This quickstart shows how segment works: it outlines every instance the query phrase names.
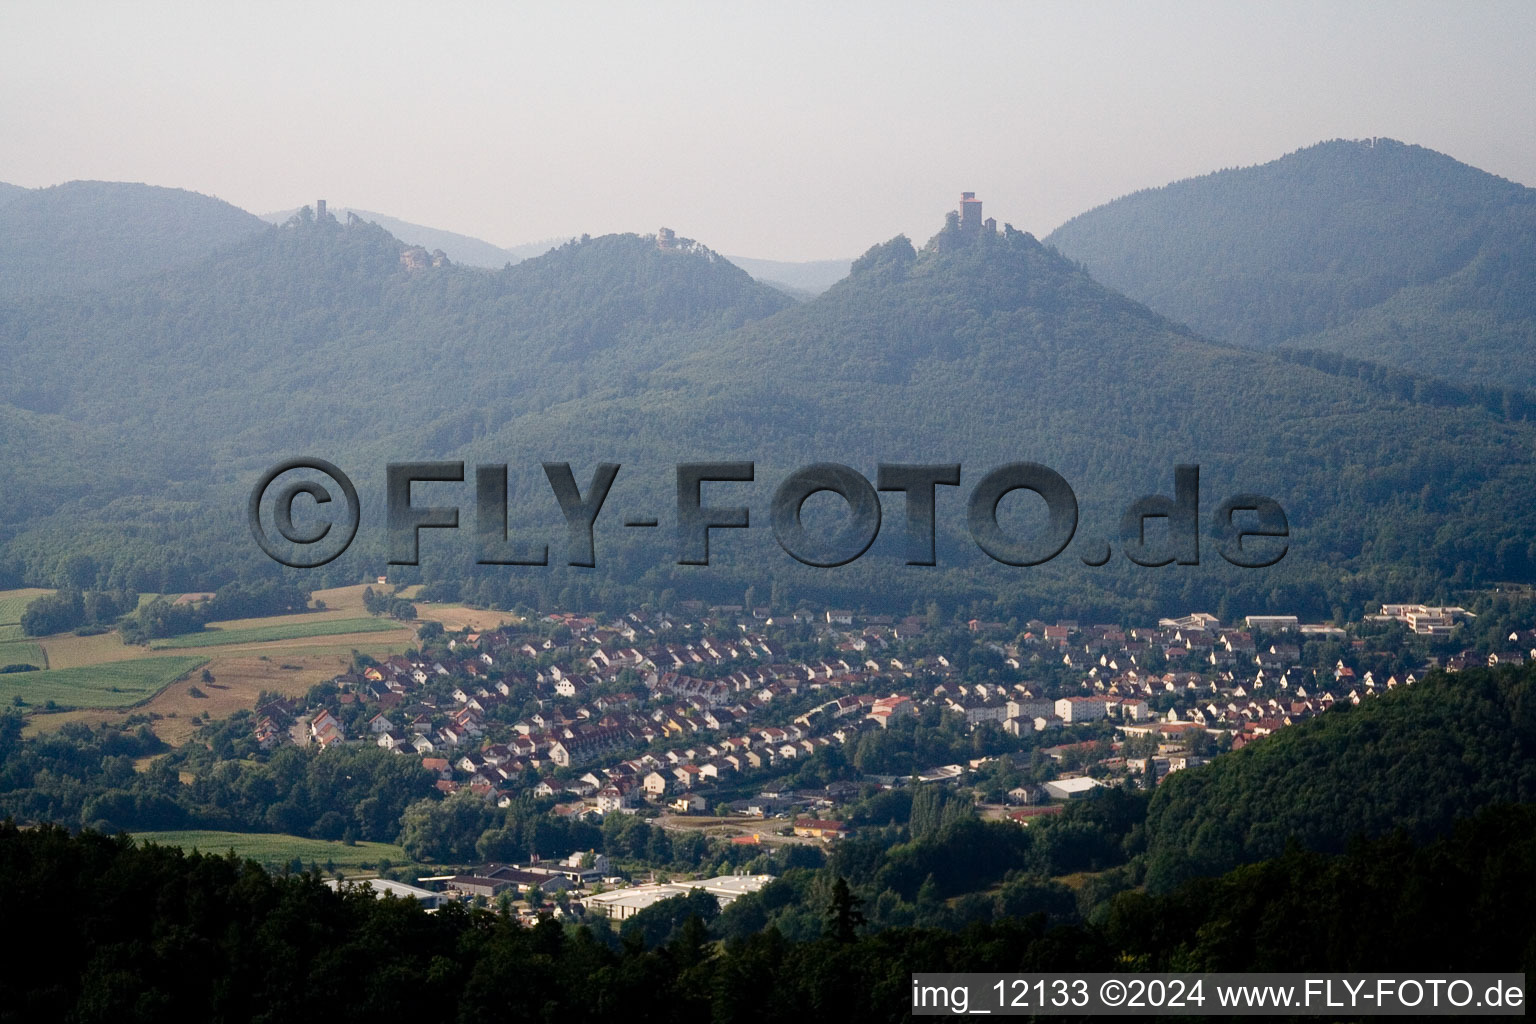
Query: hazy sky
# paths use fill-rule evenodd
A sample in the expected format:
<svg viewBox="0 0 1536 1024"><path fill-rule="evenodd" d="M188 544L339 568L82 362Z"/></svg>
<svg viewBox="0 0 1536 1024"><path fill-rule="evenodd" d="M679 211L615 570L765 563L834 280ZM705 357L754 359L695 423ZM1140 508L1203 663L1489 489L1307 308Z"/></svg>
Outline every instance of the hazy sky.
<svg viewBox="0 0 1536 1024"><path fill-rule="evenodd" d="M6 1L0 4L0 180L32 187L79 178L140 181L208 192L257 213L325 199L512 244L578 232L651 231L664 224L724 252L789 260L850 256L901 231L924 241L963 189L977 191L990 215L1042 236L1070 216L1129 191L1228 166L1259 163L1326 138L1388 136L1424 145L1528 185L1536 179L1536 3L945 3L451 4L87 3Z"/></svg>

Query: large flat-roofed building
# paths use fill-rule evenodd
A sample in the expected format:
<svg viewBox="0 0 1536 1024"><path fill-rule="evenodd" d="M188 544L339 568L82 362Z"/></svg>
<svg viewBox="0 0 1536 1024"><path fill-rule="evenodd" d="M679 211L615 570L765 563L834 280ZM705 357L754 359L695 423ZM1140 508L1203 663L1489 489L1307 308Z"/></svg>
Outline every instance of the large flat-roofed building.
<svg viewBox="0 0 1536 1024"><path fill-rule="evenodd" d="M1178 618L1163 618L1159 620L1159 628L1183 630L1199 630L1212 631L1220 628L1221 622L1216 616L1201 612Z"/></svg>
<svg viewBox="0 0 1536 1024"><path fill-rule="evenodd" d="M1052 799L1071 800L1080 799L1087 796L1095 789L1099 787L1099 782L1087 776L1073 778L1054 780L1046 782L1043 787Z"/></svg>
<svg viewBox="0 0 1536 1024"><path fill-rule="evenodd" d="M1270 632L1296 631L1300 626L1298 616L1278 615L1251 615L1244 618L1247 628Z"/></svg>
<svg viewBox="0 0 1536 1024"><path fill-rule="evenodd" d="M1073 724L1104 719L1107 715L1108 698L1100 696L1075 696L1056 700L1054 708L1055 714L1065 722Z"/></svg>
<svg viewBox="0 0 1536 1024"><path fill-rule="evenodd" d="M536 888L542 892L549 893L571 889L574 883L563 873L505 868L485 877L514 884L525 892L532 888Z"/></svg>
<svg viewBox="0 0 1536 1024"><path fill-rule="evenodd" d="M327 880L325 884L334 890L338 890L344 886L354 886L371 890L378 899L387 896L415 900L428 910L436 910L444 901L446 897L441 893L405 883L383 878L367 878L352 880Z"/></svg>
<svg viewBox="0 0 1536 1024"><path fill-rule="evenodd" d="M686 894L693 889L700 889L715 897L723 909L742 895L758 891L774 880L773 875L729 875L693 881L645 884L593 895L585 898L581 901L590 911L604 915L614 920L623 920L663 900Z"/></svg>
<svg viewBox="0 0 1536 1024"><path fill-rule="evenodd" d="M467 896L477 896L491 899L496 897L516 883L509 879L472 875L455 875L447 880L448 887Z"/></svg>
<svg viewBox="0 0 1536 1024"><path fill-rule="evenodd" d="M1379 618L1395 619L1406 624L1416 635L1449 636L1459 621L1477 617L1460 606L1428 606L1420 604L1383 604Z"/></svg>
<svg viewBox="0 0 1536 1024"><path fill-rule="evenodd" d="M671 885L645 884L593 895L580 900L589 911L603 915L613 920L622 921L660 901L684 894L687 890L677 888Z"/></svg>

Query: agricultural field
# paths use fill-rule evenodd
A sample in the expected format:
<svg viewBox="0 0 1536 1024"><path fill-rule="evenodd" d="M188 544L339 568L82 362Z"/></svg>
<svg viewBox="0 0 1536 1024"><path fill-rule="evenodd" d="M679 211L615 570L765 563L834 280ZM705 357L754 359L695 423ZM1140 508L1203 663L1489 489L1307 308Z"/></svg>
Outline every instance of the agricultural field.
<svg viewBox="0 0 1536 1024"><path fill-rule="evenodd" d="M49 665L43 648L36 643L24 640L8 640L0 633L0 667L15 664L29 664L41 669L47 669Z"/></svg>
<svg viewBox="0 0 1536 1024"><path fill-rule="evenodd" d="M458 603L433 604L417 600L417 596L423 588L419 585L410 585L395 595L392 586L373 585L376 591L416 602L418 620L439 622L448 631L467 629L484 631L508 624L520 624L523 619L514 612L471 608ZM329 610L350 605L363 612L362 594L368 585L359 585L328 591L317 591L314 595L315 600L324 600Z"/></svg>
<svg viewBox="0 0 1536 1024"><path fill-rule="evenodd" d="M435 604L417 601L416 596L422 589L418 584L405 588L396 596L416 602L419 621L438 621L450 632L462 629L485 630L505 624L519 624L523 620L514 612L470 608L458 603ZM324 605L324 610L309 612L302 616L249 620L214 624L228 628L233 628L298 620L307 621L364 616L368 614L363 603L363 592L371 586L378 592L393 595L393 586L372 584L358 584L352 586L315 591L312 596L314 603Z"/></svg>
<svg viewBox="0 0 1536 1024"><path fill-rule="evenodd" d="M348 586L312 592L312 604L317 610L291 614L212 621L207 624L207 630L225 633L240 630L292 625L311 625L344 621L374 620L364 607L362 596L365 585ZM400 623L395 623L393 628L403 628ZM366 626L361 630L346 630L351 632L366 631ZM205 597L210 595L179 595ZM332 628L329 632L341 632ZM190 637L202 634L186 634Z"/></svg>
<svg viewBox="0 0 1536 1024"><path fill-rule="evenodd" d="M144 702L178 679L205 663L207 659L200 656L172 656L157 658L149 658L85 667L0 675L0 705L10 705L19 695L31 709L43 708L50 701L60 708L104 707L126 707Z"/></svg>
<svg viewBox="0 0 1536 1024"><path fill-rule="evenodd" d="M298 614L217 621L210 623L213 627L227 629L249 628L258 626L294 622L332 621L342 619L370 617L363 601L363 594L368 586L361 584L313 591L311 597L312 610Z"/></svg>
<svg viewBox="0 0 1536 1024"><path fill-rule="evenodd" d="M155 734L166 743L178 747L191 739L203 717L218 721L242 710L251 710L262 690L301 698L310 688L346 670L350 664L351 647L295 651L289 648L269 655L245 654L231 655L215 649L205 667L214 680L204 682L199 671L166 688L142 705L129 709L97 708L31 716L26 725L29 734L56 730L72 720L93 726L122 723L131 716L147 717ZM404 651L404 645L369 649L376 656Z"/></svg>
<svg viewBox="0 0 1536 1024"><path fill-rule="evenodd" d="M64 632L37 640L45 650L50 668L55 669L79 668L151 657L153 653L146 647L125 645L117 631L84 636Z"/></svg>
<svg viewBox="0 0 1536 1024"><path fill-rule="evenodd" d="M287 621L295 617L283 616L272 620L266 625L237 628L210 627L209 629L153 642L151 646L154 650L222 646L235 644L256 643L345 634L398 631L404 628L400 622L370 617L316 620L304 617L299 621ZM247 622L261 620L241 620Z"/></svg>
<svg viewBox="0 0 1536 1024"><path fill-rule="evenodd" d="M0 704L8 705L19 692L26 702L28 734L53 731L72 721L97 726L147 718L154 733L173 747L187 743L205 720L218 720L253 707L262 690L296 697L349 668L355 651L379 658L406 651L416 642L413 624L368 616L362 604L363 585L315 592L314 599L324 602L324 610L299 614L216 622L208 631L154 642L153 647L123 644L117 631L80 637L69 632L35 640L0 641L0 664L33 663L50 671L0 675ZM18 616L26 603L48 590L0 591L0 601L10 598ZM207 681L193 668L205 668L214 679ZM49 699L65 710L44 711Z"/></svg>
<svg viewBox="0 0 1536 1024"><path fill-rule="evenodd" d="M409 859L397 845L372 842L358 842L351 846L339 841L328 841L275 833L245 833L191 830L135 833L135 838L142 843L150 842L221 855L233 850L239 857L252 859L270 868L281 868L297 857L307 867L312 862L323 867L328 863L347 873L376 871L381 860L399 866L409 864Z"/></svg>
<svg viewBox="0 0 1536 1024"><path fill-rule="evenodd" d="M334 614L342 616L360 616L368 614L363 602L364 591L369 588L367 584L359 584L345 587L317 590L312 593L312 603L324 605L326 610L312 614Z"/></svg>
<svg viewBox="0 0 1536 1024"><path fill-rule="evenodd" d="M19 624L27 606L38 597L55 592L44 588L23 588L11 590L0 590L0 627Z"/></svg>
<svg viewBox="0 0 1536 1024"><path fill-rule="evenodd" d="M438 621L448 631L467 629L479 631L494 629L504 625L521 623L522 619L514 612L471 608L455 604L438 604L417 603L418 619L425 621Z"/></svg>

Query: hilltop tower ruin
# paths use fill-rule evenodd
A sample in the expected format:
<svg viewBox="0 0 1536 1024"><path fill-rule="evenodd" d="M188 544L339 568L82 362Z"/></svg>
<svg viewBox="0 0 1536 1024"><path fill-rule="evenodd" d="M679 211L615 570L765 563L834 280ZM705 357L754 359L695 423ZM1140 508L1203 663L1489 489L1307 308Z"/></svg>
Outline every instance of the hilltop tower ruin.
<svg viewBox="0 0 1536 1024"><path fill-rule="evenodd" d="M975 199L975 192L967 191L961 193L960 204L960 227L961 235L966 238L973 238L979 236L983 228L982 207L982 201Z"/></svg>

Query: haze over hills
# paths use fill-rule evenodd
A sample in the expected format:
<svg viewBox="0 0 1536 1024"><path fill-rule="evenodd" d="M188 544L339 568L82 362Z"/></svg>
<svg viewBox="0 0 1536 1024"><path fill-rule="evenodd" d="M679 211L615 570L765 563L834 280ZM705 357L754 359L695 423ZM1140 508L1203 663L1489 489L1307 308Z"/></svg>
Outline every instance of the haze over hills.
<svg viewBox="0 0 1536 1024"><path fill-rule="evenodd" d="M326 401L331 422L352 406L358 418L335 429L342 436L367 427L396 435L443 414L457 415L470 397L491 387L521 391L539 386L537 367L552 366L559 377L580 357L604 351L610 359L655 361L651 343L677 344L702 329L724 329L784 307L789 300L703 248L681 246L664 254L651 239L619 235L566 246L495 275L453 267L409 267L403 245L378 226L309 218L262 234L191 269L166 273L83 307L68 298L45 298L6 309L11 364L16 370L3 396L13 405L106 426L115 423L170 438L205 420L223 424L198 439L206 448L226 436L242 443L284 421L281 406L292 401L295 422L314 385L334 392ZM116 379L121 399L94 394ZM400 415L379 416L389 402L402 402ZM296 390L288 386L289 375L306 378ZM128 401L129 392L153 401Z"/></svg>
<svg viewBox="0 0 1536 1024"><path fill-rule="evenodd" d="M1026 234L942 230L921 253L899 237L856 260L849 278L799 306L698 243L627 234L580 240L498 272L412 263L401 242L374 225L302 218L85 304L68 297L13 300L0 307L0 349L12 370L0 396L38 440L26 453L5 448L5 476L31 485L9 490L0 517L19 577L46 579L69 551L88 550L107 577L150 591L211 586L231 573L273 571L251 543L240 510L255 475L280 458L317 453L354 471L364 498L364 527L352 553L309 578L348 579L383 568L382 467L390 459L448 458L511 463L511 530L518 539L545 539L558 566L566 536L538 462L570 460L583 490L596 461L624 464L598 529L599 571L474 569L469 535L424 541L424 576L490 580L493 587L682 587L728 595L769 581L838 604L907 603L918 593L956 602L1000 598L1016 609L1217 607L1327 611L1377 598L1387 579L1429 594L1452 580L1528 577L1536 564L1529 504L1536 430L1473 405L1439 405L1204 339L1100 284ZM887 525L866 557L837 571L802 568L777 548L767 527L769 497L786 472L816 460L847 463L873 479L877 462L962 462L962 487L939 489L939 569L903 565L899 496L887 496ZM1223 564L1206 541L1202 566L1140 569L1119 557L1118 513L1146 492L1171 493L1176 462L1202 465L1202 516L1235 491L1260 491L1280 501L1292 521L1291 553L1274 571L1238 570ZM1078 539L1056 562L1032 570L995 564L965 534L964 496L987 469L1018 460L1040 461L1071 481L1082 509ZM717 535L713 568L678 566L670 529L675 463L711 459L757 461L755 482L721 486L722 496L752 508L752 529ZM640 537L617 524L628 513L656 513L664 528ZM1103 570L1084 567L1108 539L1118 554ZM1023 530L1029 504L1018 497L1003 516ZM71 466L74 479L37 478L45 465ZM472 488L447 488L471 516Z"/></svg>
<svg viewBox="0 0 1536 1024"><path fill-rule="evenodd" d="M384 214L351 207L333 207L330 212L343 219L349 214L379 225L399 240L431 250L441 250L455 263L488 269L500 269L505 266L542 253L569 240L564 237L506 247L499 246L474 236L413 223ZM293 208L260 215L263 220L276 225L284 223L302 208Z"/></svg>
<svg viewBox="0 0 1536 1024"><path fill-rule="evenodd" d="M1074 218L1045 239L1105 282L1212 337L1258 347L1285 345L1317 347L1441 377L1499 386L1536 387L1536 368L1528 357L1536 342L1536 192L1426 149L1386 139L1325 142L1257 167L1226 170L1126 196Z"/></svg>
<svg viewBox="0 0 1536 1024"><path fill-rule="evenodd" d="M357 208L342 207L331 209L341 219L351 214L379 225L403 242L433 250L440 250L455 263L489 269L500 269L507 264L538 256L570 240L565 237L502 247L473 236L408 222L391 216ZM847 275L851 260L781 261L729 256L731 261L757 279L802 297L818 294ZM268 223L281 224L297 213L299 207L260 215Z"/></svg>
<svg viewBox="0 0 1536 1024"><path fill-rule="evenodd" d="M76 544L95 525L113 536L96 546L148 557L154 543L128 543L117 528L127 518L162 523L166 515L204 517L203 528L222 530L233 523L208 515L207 497L282 451L368 452L377 467L386 459L450 451L510 414L507 397L533 408L570 397L581 360L600 356L611 373L661 360L657 346L678 346L786 306L790 300L697 246L660 252L653 239L613 237L565 247L496 275L451 266L408 269L402 244L376 225L311 220L264 232L192 269L168 272L87 303L47 297L0 306L7 375L0 402L26 412L36 445L4 448L8 478L35 482L0 495L0 524L36 524L42 510L58 510L59 544ZM72 483L85 469L128 473L134 485L114 485L82 505ZM27 475L39 465L71 468L43 481ZM125 458L111 439L132 437L133 453ZM48 557L49 543L38 543L28 557ZM181 559L168 545L155 559Z"/></svg>
<svg viewBox="0 0 1536 1024"><path fill-rule="evenodd" d="M220 200L185 190L126 183L78 181L43 189L17 189L0 198L0 296L17 298L115 286L169 268L188 265L220 248L265 229L265 224L258 218Z"/></svg>
<svg viewBox="0 0 1536 1024"><path fill-rule="evenodd" d="M793 292L804 292L812 295L819 294L848 275L853 260L779 261L736 256L730 256L731 261L740 266L755 278L766 283L784 287Z"/></svg>

